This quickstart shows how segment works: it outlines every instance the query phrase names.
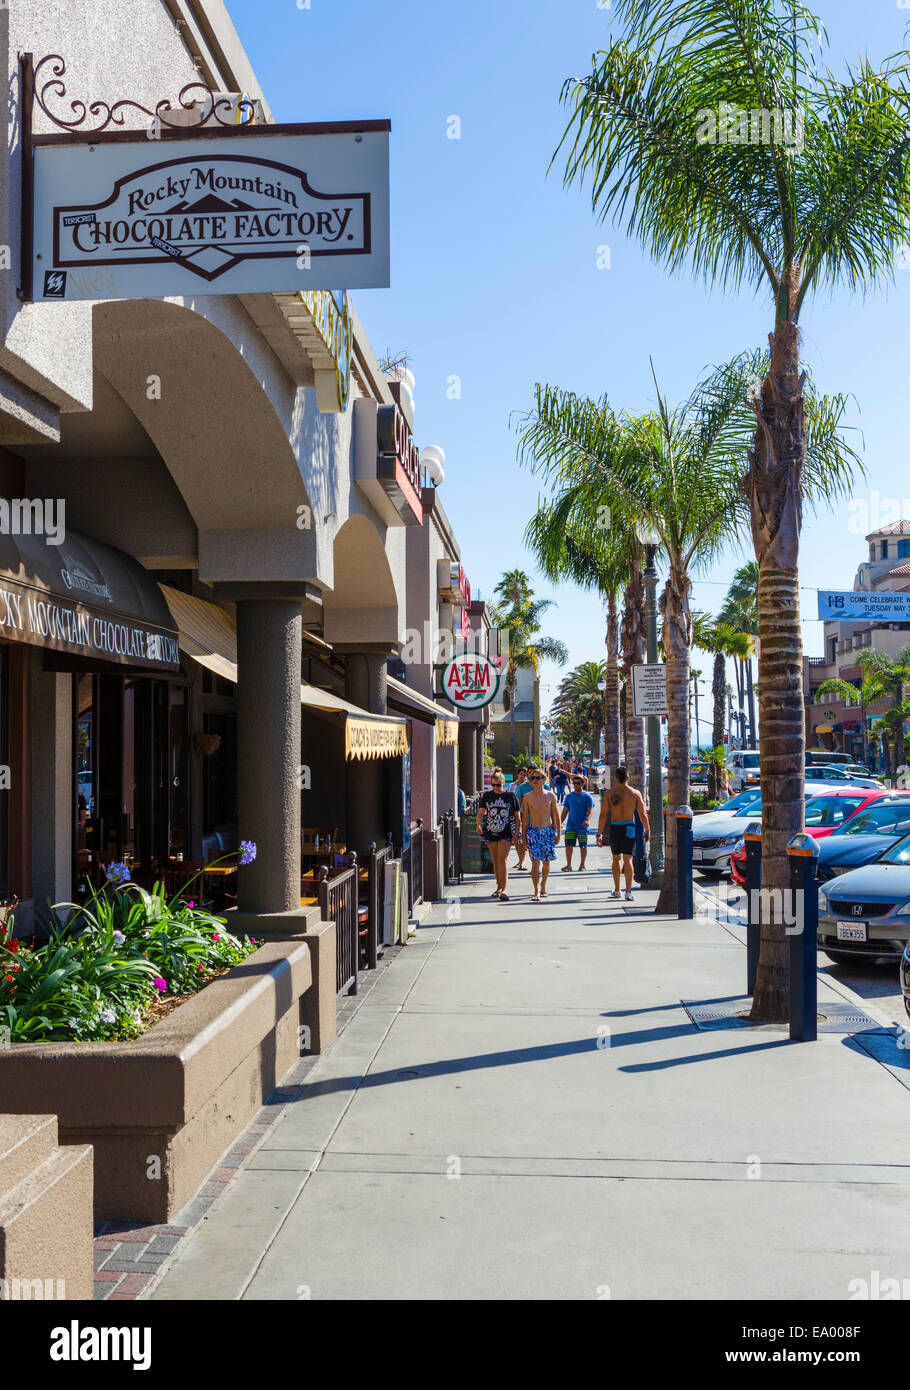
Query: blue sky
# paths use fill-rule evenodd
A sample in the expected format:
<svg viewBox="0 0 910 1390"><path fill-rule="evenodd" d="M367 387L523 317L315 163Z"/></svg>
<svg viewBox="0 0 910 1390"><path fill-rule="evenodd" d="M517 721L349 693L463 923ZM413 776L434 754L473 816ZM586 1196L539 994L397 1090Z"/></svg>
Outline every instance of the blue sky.
<svg viewBox="0 0 910 1390"><path fill-rule="evenodd" d="M416 442L441 444L448 458L442 499L459 537L469 580L487 598L505 568L535 568L520 539L541 488L516 462L514 416L530 407L537 380L610 399L615 406L636 411L654 404L649 355L670 400L686 396L704 368L764 343L772 321L770 304L749 293L710 292L688 275L672 279L614 227L595 222L585 191L563 189L557 168L546 173L566 120L558 99L564 79L589 71L591 54L606 43L612 16L594 0L464 0L454 6L418 0L311 0L307 10L291 0L227 0L228 8L278 121L391 118L392 287L356 293L357 306L377 353L407 351L416 379ZM910 370L910 274L908 268L863 300L841 291L812 303L803 315L803 354L820 389L853 393L850 417L870 475L855 497L910 498L905 419ZM849 588L866 548L845 504L805 520L801 565L806 651L822 653L813 588ZM829 31L831 67L866 53L874 62L901 49L910 13L892 1L816 0L814 7ZM555 600L544 629L568 643L571 664L603 656L603 612L597 597L540 580L539 592ZM733 550L695 585L693 606L716 611L736 564L752 555L748 539L740 553ZM544 709L561 676L552 664L542 671ZM598 269L598 247L610 246L610 269ZM461 139L446 138L452 115L460 118ZM446 394L453 376L461 378L460 400Z"/></svg>

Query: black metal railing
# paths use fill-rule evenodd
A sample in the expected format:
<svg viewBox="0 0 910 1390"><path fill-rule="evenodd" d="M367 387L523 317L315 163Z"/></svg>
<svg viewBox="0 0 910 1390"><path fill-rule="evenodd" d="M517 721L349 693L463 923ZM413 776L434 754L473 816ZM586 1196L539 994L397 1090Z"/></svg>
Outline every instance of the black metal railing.
<svg viewBox="0 0 910 1390"><path fill-rule="evenodd" d="M358 912L358 873L356 855L352 855L352 867L342 869L330 878L328 867L321 866L318 888L319 902L322 920L335 922L336 930L336 988L339 993L356 994L359 963Z"/></svg>
<svg viewBox="0 0 910 1390"><path fill-rule="evenodd" d="M423 900L423 825L422 818L418 818L415 824L411 826L410 837L409 896L411 909Z"/></svg>
<svg viewBox="0 0 910 1390"><path fill-rule="evenodd" d="M458 871L456 856L456 822L454 812L450 810L439 819L439 827L443 848L443 881L446 885L457 881Z"/></svg>
<svg viewBox="0 0 910 1390"><path fill-rule="evenodd" d="M361 959L366 968L373 969L377 966L384 900L385 867L392 856L392 850L388 844L377 850L375 842L370 845L367 886L368 915L366 935L361 934Z"/></svg>

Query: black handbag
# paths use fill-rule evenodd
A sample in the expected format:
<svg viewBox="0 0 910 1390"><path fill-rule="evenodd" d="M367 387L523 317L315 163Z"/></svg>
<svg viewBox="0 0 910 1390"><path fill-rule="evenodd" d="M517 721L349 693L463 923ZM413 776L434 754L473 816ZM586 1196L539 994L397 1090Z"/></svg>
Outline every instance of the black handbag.
<svg viewBox="0 0 910 1390"><path fill-rule="evenodd" d="M643 887L647 887L652 875L652 868L649 856L646 853L642 855L635 855L633 858L633 875L636 883Z"/></svg>

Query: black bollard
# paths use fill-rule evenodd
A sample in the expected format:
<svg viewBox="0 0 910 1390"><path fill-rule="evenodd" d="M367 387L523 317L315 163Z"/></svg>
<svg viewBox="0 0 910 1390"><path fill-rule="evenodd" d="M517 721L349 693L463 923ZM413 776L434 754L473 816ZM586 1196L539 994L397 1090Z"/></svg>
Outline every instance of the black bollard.
<svg viewBox="0 0 910 1390"><path fill-rule="evenodd" d="M746 858L747 958L747 983L746 994L751 997L754 991L760 947L761 929L760 895L761 875L761 822L750 822L744 833Z"/></svg>
<svg viewBox="0 0 910 1390"><path fill-rule="evenodd" d="M790 921L786 929L789 936L790 1040L815 1041L817 1037L817 972L818 888L817 867L819 850L816 841L804 832L792 838L787 847L790 869Z"/></svg>
<svg viewBox="0 0 910 1390"><path fill-rule="evenodd" d="M690 806L682 806L676 810L677 850L678 920L689 920L694 916L692 855L693 841L692 821L693 815Z"/></svg>

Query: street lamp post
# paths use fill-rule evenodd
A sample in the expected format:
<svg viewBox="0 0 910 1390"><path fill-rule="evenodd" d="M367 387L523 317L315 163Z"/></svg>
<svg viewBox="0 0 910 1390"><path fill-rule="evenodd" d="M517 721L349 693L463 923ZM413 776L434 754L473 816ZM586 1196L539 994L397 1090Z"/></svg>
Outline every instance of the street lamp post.
<svg viewBox="0 0 910 1390"><path fill-rule="evenodd" d="M664 867L664 835L660 721L660 715L649 715L647 719L647 741L649 765L648 793L650 827L650 853L652 868L652 877L649 887L662 887ZM654 562L660 538L654 529L643 523L637 528L638 539L644 547L646 563L642 576L645 588L645 610L647 659L648 665L656 665L658 660L657 613L657 573Z"/></svg>
<svg viewBox="0 0 910 1390"><path fill-rule="evenodd" d="M602 728L603 752L604 760L606 757L606 738L607 716L606 687L606 681L602 679L598 683L598 690L601 696L602 704Z"/></svg>

